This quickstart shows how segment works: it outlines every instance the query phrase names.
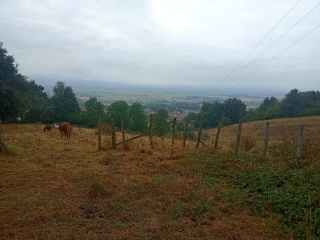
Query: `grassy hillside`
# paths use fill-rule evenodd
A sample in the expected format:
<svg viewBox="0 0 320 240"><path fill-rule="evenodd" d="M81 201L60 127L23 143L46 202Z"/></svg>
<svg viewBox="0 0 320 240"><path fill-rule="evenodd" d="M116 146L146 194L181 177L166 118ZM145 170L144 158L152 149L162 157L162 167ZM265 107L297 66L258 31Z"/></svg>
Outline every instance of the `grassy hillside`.
<svg viewBox="0 0 320 240"><path fill-rule="evenodd" d="M286 138L294 139L298 136L299 130L299 125L304 125L304 134L307 136L320 135L320 116L312 116L310 117L288 118L274 119L266 121L259 121L243 123L242 126L241 137L242 135L242 146L243 148L246 142L252 142L252 149L249 149L253 152L260 152L262 149L266 125L266 122L269 122L269 145L272 145L282 141L286 141ZM230 125L232 126L227 126L221 129L219 141L219 147L225 150L230 150L231 146L236 142L237 133L238 129L238 125ZM218 129L211 129L206 131L211 139L206 142L214 141Z"/></svg>
<svg viewBox="0 0 320 240"><path fill-rule="evenodd" d="M110 150L111 140L109 136L103 136L103 151L98 151L97 137L92 129L73 128L70 139L61 139L57 128L48 133L42 131L44 125L1 125L1 137L7 149L0 154L0 239L7 239L237 239L296 239L295 236L313 237L317 235L315 228L319 223L306 217L305 226L300 235L281 221L278 215L273 214L274 206L269 206L258 212L250 201L258 202L254 195L244 195L237 181L247 176L245 171L254 169L260 174L262 169L277 169L282 171L297 170L292 164L294 153L284 150L277 153L276 149L293 140L300 123L305 125L306 152L298 171L311 171L320 165L314 165L319 158L318 139L320 135L320 117L309 118L270 120L270 151L268 159L261 160L258 153L261 151L265 122L243 123L243 142L251 142L250 148L243 144L239 158L234 157L232 147L236 138L237 126L223 127L218 150L213 152L212 145L216 130L208 130L207 146L195 151L195 142L187 142L187 150L183 150L181 140L177 140L171 149L171 138L155 138L154 150L149 148L148 138L139 139L130 143L124 151L120 145L116 150ZM313 206L310 212L317 210L319 206ZM312 159L313 164L306 160Z"/></svg>

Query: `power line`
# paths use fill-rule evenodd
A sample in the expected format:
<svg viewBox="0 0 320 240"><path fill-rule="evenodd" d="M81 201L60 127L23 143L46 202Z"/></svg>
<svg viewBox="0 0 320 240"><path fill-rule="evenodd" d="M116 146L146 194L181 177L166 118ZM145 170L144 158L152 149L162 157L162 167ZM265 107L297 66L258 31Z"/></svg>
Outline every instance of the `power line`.
<svg viewBox="0 0 320 240"><path fill-rule="evenodd" d="M302 37L287 48L277 55L270 60L259 68L249 75L233 86L221 94L223 94L227 92L231 89L239 84L251 76L264 67L272 61L281 55L296 44L297 43L307 36L319 27L320 27L320 25L318 25Z"/></svg>
<svg viewBox="0 0 320 240"><path fill-rule="evenodd" d="M207 96L211 93L218 89L218 88L223 82L225 80L230 76L247 57L256 49L269 34L278 26L281 22L294 8L300 1L301 0L298 0L294 5L280 20L272 29L268 32L256 46L247 54L233 70L219 83L217 87L206 95Z"/></svg>
<svg viewBox="0 0 320 240"><path fill-rule="evenodd" d="M290 28L275 41L268 47L255 58L243 68L236 74L221 86L220 88L222 87L235 77L239 74L250 65L264 53L270 48L277 42L293 28L300 22L308 15L317 7L320 5L320 3L319 3L314 7L298 21Z"/></svg>

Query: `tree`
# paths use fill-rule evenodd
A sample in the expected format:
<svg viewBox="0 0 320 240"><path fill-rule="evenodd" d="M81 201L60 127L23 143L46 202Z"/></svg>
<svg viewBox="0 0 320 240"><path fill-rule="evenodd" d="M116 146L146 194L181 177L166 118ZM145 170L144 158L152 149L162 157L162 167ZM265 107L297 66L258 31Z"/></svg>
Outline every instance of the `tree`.
<svg viewBox="0 0 320 240"><path fill-rule="evenodd" d="M320 102L320 93L318 90L317 92L313 91L308 91L306 92L302 92L300 93L302 104L301 104L303 108L313 108L317 105L315 104Z"/></svg>
<svg viewBox="0 0 320 240"><path fill-rule="evenodd" d="M25 112L25 114L22 121L24 123L35 123L41 121L39 122L47 123L51 123L53 122L54 114L53 109L50 105L49 99L45 99L45 100L30 96L30 99L31 105Z"/></svg>
<svg viewBox="0 0 320 240"><path fill-rule="evenodd" d="M162 136L170 132L170 127L167 123L169 116L168 112L164 109L160 109L154 114L153 121L153 127L154 129L158 128L160 129L155 130L155 134L159 136Z"/></svg>
<svg viewBox="0 0 320 240"><path fill-rule="evenodd" d="M280 101L276 99L276 98L272 96L273 97L266 97L260 105L260 106L255 109L251 109L247 112L246 113L244 118L244 122L249 121L266 120L276 118L278 118L282 116L281 109Z"/></svg>
<svg viewBox="0 0 320 240"><path fill-rule="evenodd" d="M140 104L142 103L133 103L129 108L129 115L131 122L130 120L129 130L133 131L137 133L143 133L148 131L148 126L146 113L145 115L144 111L144 107Z"/></svg>
<svg viewBox="0 0 320 240"><path fill-rule="evenodd" d="M242 113L243 117L245 116L246 106L240 99L234 98L229 98L223 103L222 104L222 110L225 114L225 120L226 124L229 120L230 124L233 124L238 123L239 119L239 113Z"/></svg>
<svg viewBox="0 0 320 240"><path fill-rule="evenodd" d="M72 123L78 123L79 121L80 110L78 102L72 89L70 86L66 87L64 82L58 81L55 86L53 90L54 95L50 100L50 102L53 108L55 119L54 121L60 122L69 121Z"/></svg>
<svg viewBox="0 0 320 240"><path fill-rule="evenodd" d="M195 127L199 127L200 125L201 120L203 119L203 128L213 128L217 126L220 120L221 116L221 115L223 112L222 105L220 102L216 101L215 101L212 103L204 102L201 108L196 122Z"/></svg>
<svg viewBox="0 0 320 240"><path fill-rule="evenodd" d="M122 100L117 100L108 106L107 111L109 119L111 114L113 114L114 118L114 122L115 126L121 129L121 118L123 119L124 123L124 128L126 128L128 127L130 122L128 114L129 108L129 107L126 101ZM110 123L110 120L109 121Z"/></svg>
<svg viewBox="0 0 320 240"><path fill-rule="evenodd" d="M40 85L36 85L34 81L28 81L27 77L26 77L19 73L18 69L18 65L15 61L14 57L9 55L7 51L4 47L3 49L3 45L0 41L0 119L7 122L12 121L18 117L23 118L27 112L34 109L39 107L39 105L45 104L48 99L46 93L43 92L44 88ZM39 114L38 116L37 121L41 121Z"/></svg>
<svg viewBox="0 0 320 240"><path fill-rule="evenodd" d="M259 107L260 112L261 111L265 111L270 107L276 104L279 101L274 97L266 97L263 101Z"/></svg>
<svg viewBox="0 0 320 240"><path fill-rule="evenodd" d="M85 121L85 126L88 127L93 128L97 126L98 122L98 113L99 103L97 99L98 98L92 97L94 98L89 97L91 98L85 102L85 106L86 110L83 114Z"/></svg>
<svg viewBox="0 0 320 240"><path fill-rule="evenodd" d="M281 103L282 109L283 117L293 117L298 116L299 111L301 110L300 108L302 104L302 100L298 90L297 89L293 89L288 93L287 93Z"/></svg>
<svg viewBox="0 0 320 240"><path fill-rule="evenodd" d="M194 124L198 117L198 114L194 112L189 112L185 118L184 117L183 122L187 122L185 121L188 120L188 123L193 126L194 126Z"/></svg>
<svg viewBox="0 0 320 240"><path fill-rule="evenodd" d="M81 112L81 118L80 116L81 121L81 125L92 128L96 127L98 123L98 112L99 104L101 104L101 121L107 121L106 119L106 115L104 111L104 105L99 102L96 97L90 97L90 99L85 102L85 106L86 110L85 112Z"/></svg>

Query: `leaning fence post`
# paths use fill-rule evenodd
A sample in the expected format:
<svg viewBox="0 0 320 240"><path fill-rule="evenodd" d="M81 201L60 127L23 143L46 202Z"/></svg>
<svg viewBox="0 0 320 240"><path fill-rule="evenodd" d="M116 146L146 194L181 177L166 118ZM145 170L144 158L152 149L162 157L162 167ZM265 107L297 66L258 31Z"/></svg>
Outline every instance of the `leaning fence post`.
<svg viewBox="0 0 320 240"><path fill-rule="evenodd" d="M125 145L126 145L125 139L125 135L124 126L123 115L121 118L121 125L122 135L123 149L127 148L126 147Z"/></svg>
<svg viewBox="0 0 320 240"><path fill-rule="evenodd" d="M115 129L114 120L114 116L112 112L111 114L111 122L112 138L112 149L116 149L116 136Z"/></svg>
<svg viewBox="0 0 320 240"><path fill-rule="evenodd" d="M268 142L269 126L269 122L266 122L266 125L264 137L263 152L263 157L266 157L268 148Z"/></svg>
<svg viewBox="0 0 320 240"><path fill-rule="evenodd" d="M298 139L296 153L296 158L299 159L301 158L302 148L303 139L304 125L300 125L300 129Z"/></svg>
<svg viewBox="0 0 320 240"><path fill-rule="evenodd" d="M201 137L203 125L203 118L202 118L200 123L198 135L196 145L196 150L198 148L201 140Z"/></svg>
<svg viewBox="0 0 320 240"><path fill-rule="evenodd" d="M218 126L218 129L216 137L214 149L216 149L218 144L218 140L219 138L220 132L224 118L224 113L223 113Z"/></svg>
<svg viewBox="0 0 320 240"><path fill-rule="evenodd" d="M99 102L98 111L98 149L101 150L101 102Z"/></svg>
<svg viewBox="0 0 320 240"><path fill-rule="evenodd" d="M235 155L238 156L239 154L239 149L241 136L242 124L242 113L239 113L239 122L237 136L236 144L235 149Z"/></svg>
<svg viewBox="0 0 320 240"><path fill-rule="evenodd" d="M149 129L149 135L150 147L153 148L153 138L152 140L153 134L153 123L152 125L153 119L153 114L150 114L150 118Z"/></svg>
<svg viewBox="0 0 320 240"><path fill-rule="evenodd" d="M183 139L183 149L185 149L187 134L188 122L188 118L186 121L184 132Z"/></svg>
<svg viewBox="0 0 320 240"><path fill-rule="evenodd" d="M176 122L176 118L173 119L173 123L172 138L172 147L173 147L175 140L175 136Z"/></svg>

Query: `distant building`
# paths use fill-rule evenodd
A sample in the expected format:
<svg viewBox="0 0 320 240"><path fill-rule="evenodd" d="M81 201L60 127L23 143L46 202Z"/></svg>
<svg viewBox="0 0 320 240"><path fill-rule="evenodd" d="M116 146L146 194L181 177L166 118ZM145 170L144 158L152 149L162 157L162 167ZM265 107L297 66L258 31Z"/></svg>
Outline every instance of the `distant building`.
<svg viewBox="0 0 320 240"><path fill-rule="evenodd" d="M188 112L187 110L183 110L177 111L177 110L173 112L171 112L169 113L169 117L172 118L176 118L177 122L180 122L187 116Z"/></svg>

